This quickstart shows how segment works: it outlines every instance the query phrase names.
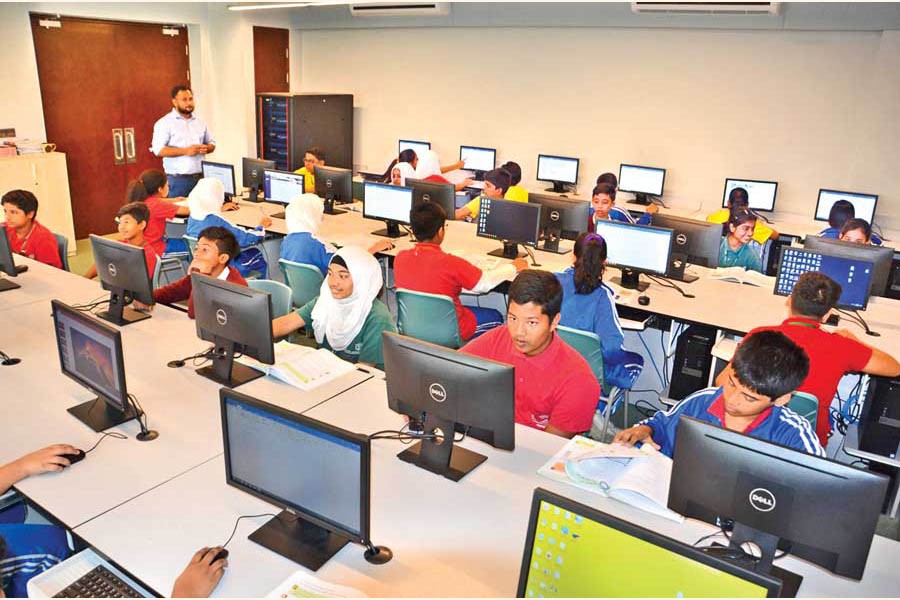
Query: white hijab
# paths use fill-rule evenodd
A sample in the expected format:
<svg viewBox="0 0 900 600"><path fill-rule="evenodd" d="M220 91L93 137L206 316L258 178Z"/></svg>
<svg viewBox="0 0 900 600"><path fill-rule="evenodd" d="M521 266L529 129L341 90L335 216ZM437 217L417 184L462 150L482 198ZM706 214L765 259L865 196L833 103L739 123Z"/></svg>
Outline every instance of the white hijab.
<svg viewBox="0 0 900 600"><path fill-rule="evenodd" d="M415 177L419 179L424 179L432 175L441 175L441 169L437 153L433 150L429 149L423 151L418 157L418 162L415 171Z"/></svg>
<svg viewBox="0 0 900 600"><path fill-rule="evenodd" d="M212 178L201 178L187 197L190 210L190 216L194 219L203 221L209 214L215 214L219 213L224 202L224 186L218 179Z"/></svg>
<svg viewBox="0 0 900 600"><path fill-rule="evenodd" d="M305 193L290 201L285 210L286 225L289 233L308 233L325 246L327 252L333 253L337 250L330 244L318 238L317 234L323 219L324 206L321 198L311 193Z"/></svg>
<svg viewBox="0 0 900 600"><path fill-rule="evenodd" d="M400 185L405 187L407 178L416 178L416 171L410 163L404 162L398 162L391 170L391 181L393 181L392 173L394 169L400 169Z"/></svg>
<svg viewBox="0 0 900 600"><path fill-rule="evenodd" d="M353 292L349 297L339 300L334 299L326 278L321 285L320 294L311 315L314 332L317 343L321 344L326 337L332 349L341 351L347 348L361 330L372 308L373 303L383 285L383 278L379 263L371 254L361 247L347 246L339 250L335 256L340 256L346 264L353 282Z"/></svg>

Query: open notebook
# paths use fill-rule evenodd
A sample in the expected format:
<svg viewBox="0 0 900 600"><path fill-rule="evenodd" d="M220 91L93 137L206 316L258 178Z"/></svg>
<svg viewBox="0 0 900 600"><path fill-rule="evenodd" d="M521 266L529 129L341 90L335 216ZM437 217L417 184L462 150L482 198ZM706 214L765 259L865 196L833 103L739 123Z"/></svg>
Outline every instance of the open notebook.
<svg viewBox="0 0 900 600"><path fill-rule="evenodd" d="M775 285L775 278L767 276L754 270L746 270L742 267L734 266L736 267L724 267L716 268L708 274L709 279L739 283L774 289Z"/></svg>
<svg viewBox="0 0 900 600"><path fill-rule="evenodd" d="M246 365L263 372L297 388L307 391L314 389L356 369L354 365L338 357L331 352L323 348L317 349L300 345L292 344L286 341L280 341L274 345L275 357L275 363L271 365L265 364L249 357L242 357L236 360Z"/></svg>

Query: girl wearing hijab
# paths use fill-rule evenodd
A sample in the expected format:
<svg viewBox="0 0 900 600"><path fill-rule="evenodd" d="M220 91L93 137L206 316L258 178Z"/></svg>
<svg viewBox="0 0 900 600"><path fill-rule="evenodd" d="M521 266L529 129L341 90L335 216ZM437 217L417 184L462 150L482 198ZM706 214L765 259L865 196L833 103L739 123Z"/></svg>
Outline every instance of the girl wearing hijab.
<svg viewBox="0 0 900 600"><path fill-rule="evenodd" d="M391 168L390 184L396 186L406 186L406 180L410 178L415 178L416 175L415 170L411 164L406 162L399 162Z"/></svg>
<svg viewBox="0 0 900 600"><path fill-rule="evenodd" d="M329 264L336 251L332 245L319 239L317 235L322 222L324 209L322 200L314 194L303 194L290 202L285 210L286 225L289 233L284 239L281 246L281 258L294 262L316 266L323 275L327 273ZM389 240L377 240L367 249L372 254L391 249L394 243Z"/></svg>
<svg viewBox="0 0 900 600"><path fill-rule="evenodd" d="M190 212L186 230L187 235L197 238L202 231L211 226L221 226L230 231L235 237L242 250L233 263L244 278L253 271L259 272L262 278L266 278L268 267L266 261L259 248L251 247L261 242L265 234L265 227L271 226L272 220L266 216L261 217L259 226L253 231L249 232L233 225L220 216L224 202L224 186L219 180L212 178L204 178L199 180L188 196Z"/></svg>
<svg viewBox="0 0 900 600"><path fill-rule="evenodd" d="M377 299L383 284L382 272L378 261L364 249L356 246L346 246L332 256L319 296L295 311L273 321L273 336L283 337L311 322L317 344L335 353L338 357L354 363L363 362L383 370L382 331L397 332L393 318L384 303Z"/></svg>
<svg viewBox="0 0 900 600"><path fill-rule="evenodd" d="M383 183L391 183L393 170L398 163L408 163L414 171L418 164L418 157L415 151L408 147L399 154L398 158L394 158L385 172L379 180ZM414 174L409 176L414 177Z"/></svg>
<svg viewBox="0 0 900 600"><path fill-rule="evenodd" d="M450 165L441 166L437 154L434 150L429 149L422 152L418 159L418 164L415 168L415 178L430 181L441 183L452 183L441 175L443 173L459 169L464 167L463 159ZM456 190L459 191L472 184L473 179L467 179L455 185Z"/></svg>

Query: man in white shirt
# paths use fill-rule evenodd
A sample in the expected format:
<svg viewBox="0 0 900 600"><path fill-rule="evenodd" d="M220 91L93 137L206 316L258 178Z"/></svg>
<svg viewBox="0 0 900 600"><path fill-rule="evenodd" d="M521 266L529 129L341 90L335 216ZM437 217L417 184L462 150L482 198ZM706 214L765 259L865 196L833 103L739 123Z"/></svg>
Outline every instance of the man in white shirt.
<svg viewBox="0 0 900 600"><path fill-rule="evenodd" d="M155 123L151 147L152 152L163 159L163 168L167 175L169 187L169 197L186 197L202 175L201 161L216 148L215 141L205 122L193 114L195 105L191 89L182 85L172 88L172 100L173 110Z"/></svg>

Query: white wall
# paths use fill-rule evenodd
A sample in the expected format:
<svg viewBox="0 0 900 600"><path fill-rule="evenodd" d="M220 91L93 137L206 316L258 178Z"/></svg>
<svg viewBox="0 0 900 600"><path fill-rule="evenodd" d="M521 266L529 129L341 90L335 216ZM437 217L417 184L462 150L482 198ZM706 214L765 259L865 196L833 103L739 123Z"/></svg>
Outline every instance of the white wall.
<svg viewBox="0 0 900 600"><path fill-rule="evenodd" d="M900 193L897 174L900 131L896 110L900 96L900 34L896 32L829 32L598 28L451 28L301 31L303 90L354 93L357 110L355 158L358 164L372 170L383 169L396 151L397 137L430 140L445 162L455 161L460 143L498 148L498 160L515 159L523 166L525 185L541 187L534 179L538 152L582 157L579 191L588 193L595 176L624 162L667 167L666 198L676 205L709 210L720 201L725 176L779 180L779 211L811 215L820 186L880 193L879 220L884 227L900 227Z"/></svg>

